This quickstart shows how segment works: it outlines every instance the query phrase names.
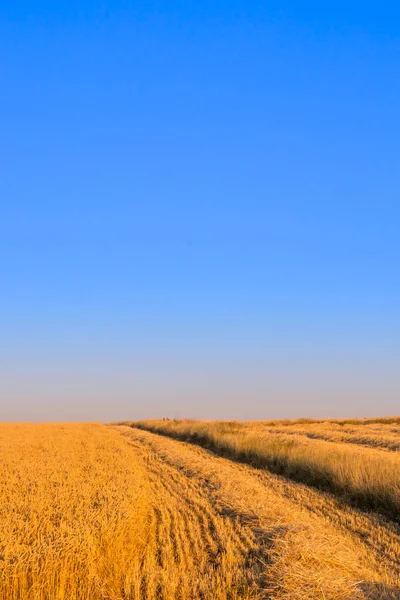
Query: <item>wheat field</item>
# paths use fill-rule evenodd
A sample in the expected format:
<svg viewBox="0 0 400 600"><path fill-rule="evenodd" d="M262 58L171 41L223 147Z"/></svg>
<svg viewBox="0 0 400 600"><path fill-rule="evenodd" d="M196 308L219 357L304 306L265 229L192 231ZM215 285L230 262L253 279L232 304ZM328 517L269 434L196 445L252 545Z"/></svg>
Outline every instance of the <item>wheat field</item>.
<svg viewBox="0 0 400 600"><path fill-rule="evenodd" d="M95 424L0 424L0 600L214 600L256 599L277 600L400 600L400 528L398 523L399 461L396 438L400 441L400 419L363 421L235 422L155 421L109 425Z"/></svg>

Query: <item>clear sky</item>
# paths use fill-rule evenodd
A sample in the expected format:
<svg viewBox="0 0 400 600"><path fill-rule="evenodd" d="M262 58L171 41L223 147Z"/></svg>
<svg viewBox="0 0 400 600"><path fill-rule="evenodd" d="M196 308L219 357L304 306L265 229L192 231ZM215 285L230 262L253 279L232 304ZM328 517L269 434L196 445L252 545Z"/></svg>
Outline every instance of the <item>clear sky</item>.
<svg viewBox="0 0 400 600"><path fill-rule="evenodd" d="M42 0L0 1L0 268L0 420L113 420L160 416L236 419L312 416L359 416L400 413L400 228L400 8L397 3L254 1L148 1Z"/></svg>

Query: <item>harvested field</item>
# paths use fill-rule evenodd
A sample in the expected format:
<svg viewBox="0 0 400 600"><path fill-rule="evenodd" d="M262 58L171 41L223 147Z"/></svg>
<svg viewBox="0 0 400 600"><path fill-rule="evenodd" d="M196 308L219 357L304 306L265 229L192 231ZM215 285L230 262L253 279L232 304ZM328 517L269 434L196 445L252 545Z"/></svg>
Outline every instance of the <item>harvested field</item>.
<svg viewBox="0 0 400 600"><path fill-rule="evenodd" d="M400 527L377 512L363 512L348 505L340 497L216 454L193 444L174 439L131 426L90 424L26 425L0 425L1 478L0 483L0 600L198 600L266 599L271 600L392 600L400 598ZM224 425L231 428L270 427L261 423ZM153 422L152 428L173 428L171 422ZM381 451L386 457L393 457L394 453Z"/></svg>

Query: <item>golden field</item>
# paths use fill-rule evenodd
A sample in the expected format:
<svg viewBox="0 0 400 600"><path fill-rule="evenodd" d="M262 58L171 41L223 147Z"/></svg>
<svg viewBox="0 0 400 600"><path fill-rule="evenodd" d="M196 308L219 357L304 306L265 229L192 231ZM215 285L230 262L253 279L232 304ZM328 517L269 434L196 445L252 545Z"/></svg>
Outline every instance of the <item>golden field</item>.
<svg viewBox="0 0 400 600"><path fill-rule="evenodd" d="M400 600L399 453L400 419L359 421L237 422L151 421L108 426L97 424L0 425L0 600L224 600L247 599L290 600Z"/></svg>

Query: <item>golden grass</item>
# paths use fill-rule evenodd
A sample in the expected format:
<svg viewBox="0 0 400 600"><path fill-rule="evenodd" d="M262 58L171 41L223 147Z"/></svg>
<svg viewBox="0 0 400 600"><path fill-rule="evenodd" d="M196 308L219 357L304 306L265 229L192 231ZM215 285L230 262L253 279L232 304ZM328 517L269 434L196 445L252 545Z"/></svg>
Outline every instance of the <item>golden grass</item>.
<svg viewBox="0 0 400 600"><path fill-rule="evenodd" d="M134 426L203 445L222 455L237 459L301 482L334 492L345 500L362 508L373 509L392 519L399 519L400 511L400 455L371 447L366 447L352 443L344 443L344 438L336 434L339 441L335 442L335 434L327 433L327 428L332 427L332 423L299 422L285 426L281 423L272 428L270 422L222 422L182 420L160 421L137 422ZM351 434L355 436L363 434L365 425L360 426L361 433Z"/></svg>
<svg viewBox="0 0 400 600"><path fill-rule="evenodd" d="M326 441L339 442L373 447L396 452L400 450L400 437L398 433L387 431L387 427L382 431L366 427L361 429L347 426L343 427L337 426L313 426L289 426L283 427L265 428L264 433L268 432L273 435L280 434L302 436L312 439L321 439Z"/></svg>
<svg viewBox="0 0 400 600"><path fill-rule="evenodd" d="M399 419L395 417L386 419L334 421L330 420L322 421L307 421L303 420L290 422L260 422L252 424L253 430L256 426L259 431L261 427L264 433L276 434L281 433L308 437L312 439L322 439L328 441L341 442L374 447L392 451L400 451L400 428L398 423Z"/></svg>
<svg viewBox="0 0 400 600"><path fill-rule="evenodd" d="M24 425L0 425L0 600L391 600L400 599L400 532L397 525L377 515L363 514L328 495L311 488L213 454L196 446L130 427L89 424ZM245 431L255 424L218 424L220 435L246 436ZM394 453L382 452L387 457L394 457Z"/></svg>

